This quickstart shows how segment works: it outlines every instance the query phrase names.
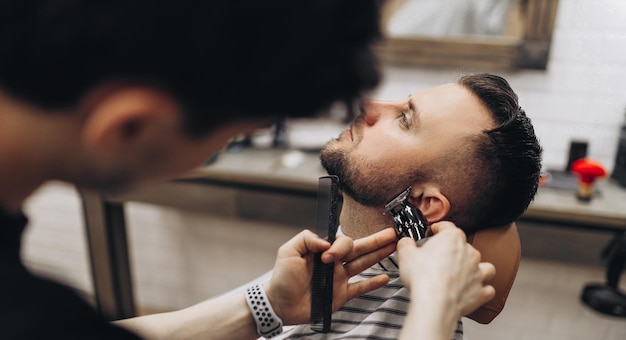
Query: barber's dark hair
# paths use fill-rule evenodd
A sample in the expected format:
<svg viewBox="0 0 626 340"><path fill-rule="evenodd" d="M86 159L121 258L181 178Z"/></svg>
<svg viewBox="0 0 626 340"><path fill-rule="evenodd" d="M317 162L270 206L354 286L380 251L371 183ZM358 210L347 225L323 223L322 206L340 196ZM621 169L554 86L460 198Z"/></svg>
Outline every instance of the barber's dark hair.
<svg viewBox="0 0 626 340"><path fill-rule="evenodd" d="M271 1L241 0L208 1L201 0L0 0L0 87L9 94L43 108L66 109L73 107L87 91L105 81L143 82L163 88L173 94L186 108L186 127L191 134L201 134L225 121L241 117L285 115L294 116L312 115L337 100L351 100L377 84L380 76L370 45L380 37L379 20L380 0L275 0Z"/></svg>
<svg viewBox="0 0 626 340"><path fill-rule="evenodd" d="M483 133L474 139L473 157L475 161L465 169L471 178L472 187L461 200L463 204L455 205L451 204L451 211L448 217L467 232L474 232L481 229L505 225L514 221L526 210L536 193L538 186L541 167L542 149L539 143L530 120L518 103L518 97L504 78L490 74L463 75L457 82L473 93L489 110L497 127Z"/></svg>

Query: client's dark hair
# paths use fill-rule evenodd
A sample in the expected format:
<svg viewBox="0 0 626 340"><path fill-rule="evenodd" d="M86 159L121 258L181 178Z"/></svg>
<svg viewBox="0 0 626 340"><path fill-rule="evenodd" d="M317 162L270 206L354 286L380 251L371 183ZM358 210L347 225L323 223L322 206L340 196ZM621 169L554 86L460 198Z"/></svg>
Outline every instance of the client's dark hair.
<svg viewBox="0 0 626 340"><path fill-rule="evenodd" d="M380 37L379 18L380 0L282 0L266 1L244 0L206 1L178 0L0 0L0 87L9 94L43 108L66 109L73 107L87 91L106 81L123 81L145 83L161 87L176 96L186 110L186 127L191 134L201 134L224 121L244 116L290 115L310 115L328 106L337 99L350 100L378 84L379 74L370 44Z"/></svg>
<svg viewBox="0 0 626 340"><path fill-rule="evenodd" d="M462 196L460 204L451 204L451 210L448 217L467 232L508 224L516 220L527 208L537 191L541 167L542 151L530 120L518 104L518 97L504 78L490 74L477 74L462 76L458 82L478 97L491 113L496 127L477 136L471 143L474 147L469 157L474 160L463 171L468 175L470 187Z"/></svg>

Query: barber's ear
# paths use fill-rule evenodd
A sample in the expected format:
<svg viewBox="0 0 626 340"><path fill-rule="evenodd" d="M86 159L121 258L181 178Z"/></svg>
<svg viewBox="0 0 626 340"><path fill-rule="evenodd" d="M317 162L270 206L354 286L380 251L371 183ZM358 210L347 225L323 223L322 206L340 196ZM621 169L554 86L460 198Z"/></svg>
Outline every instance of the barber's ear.
<svg viewBox="0 0 626 340"><path fill-rule="evenodd" d="M140 139L143 134L152 127L161 126L169 121L175 122L179 113L177 105L173 97L161 90L147 86L130 86L121 87L109 92L89 106L82 129L82 138L87 146L96 149L106 149L130 146L136 141Z"/></svg>
<svg viewBox="0 0 626 340"><path fill-rule="evenodd" d="M420 190L412 190L409 201L420 210L429 223L437 222L443 220L448 214L450 210L450 203L446 196L441 193L436 187L428 187Z"/></svg>

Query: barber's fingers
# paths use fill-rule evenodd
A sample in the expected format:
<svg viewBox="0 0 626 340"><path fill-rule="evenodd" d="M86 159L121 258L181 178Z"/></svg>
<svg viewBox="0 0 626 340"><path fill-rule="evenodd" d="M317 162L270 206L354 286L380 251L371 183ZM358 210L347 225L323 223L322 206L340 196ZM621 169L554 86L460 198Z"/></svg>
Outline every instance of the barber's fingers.
<svg viewBox="0 0 626 340"><path fill-rule="evenodd" d="M323 253L322 260L325 263L330 263L334 261L349 262L357 260L371 262L369 259L376 257L379 258L374 263L391 254L395 249L396 233L391 229L386 229L363 238L355 240L345 236L339 236L328 250ZM365 258L364 255L374 254ZM389 251L390 247L394 249ZM369 267L367 265L363 270Z"/></svg>
<svg viewBox="0 0 626 340"><path fill-rule="evenodd" d="M459 300L461 311L461 315L468 315L491 300L495 297L495 289L492 285L486 284L495 276L495 268L491 263L481 262L475 266L475 273L473 283L470 281L464 290L463 293L466 297Z"/></svg>
<svg viewBox="0 0 626 340"><path fill-rule="evenodd" d="M336 239L333 243L322 255L322 261L325 263L331 263L335 261L343 258L353 250L354 246L354 241L348 237L341 236Z"/></svg>
<svg viewBox="0 0 626 340"><path fill-rule="evenodd" d="M475 264L479 264L481 261L481 257L482 257L481 253L470 244L468 243L466 243L466 248L469 258L472 259Z"/></svg>
<svg viewBox="0 0 626 340"><path fill-rule="evenodd" d="M462 316L466 316L472 313L482 306L487 303L495 297L495 290L493 286L489 285L484 285L476 290L476 291L469 289L465 292L465 298L460 300L459 305Z"/></svg>
<svg viewBox="0 0 626 340"><path fill-rule="evenodd" d="M321 238L316 234L309 230L303 230L285 243L279 248L279 255L291 256L298 255L303 256L312 253L325 252L322 258L325 263L329 263L334 261L334 259L340 259L345 257L354 250L354 243L352 239L348 237L338 237L332 245L326 240Z"/></svg>
<svg viewBox="0 0 626 340"><path fill-rule="evenodd" d="M377 263L393 253L396 249L395 243L391 243L378 249L375 251L367 253L351 260L343 263L343 267L348 277L351 277L358 274Z"/></svg>
<svg viewBox="0 0 626 340"><path fill-rule="evenodd" d="M482 274L484 278L484 283L486 283L493 279L495 277L496 271L495 267L493 264L486 262L482 262L480 263L479 264L479 269Z"/></svg>
<svg viewBox="0 0 626 340"><path fill-rule="evenodd" d="M486 262L482 262L478 264L478 270L482 278L482 285L480 301L479 306L484 304L491 300L495 297L495 288L487 283L492 280L496 273L496 270L493 264Z"/></svg>
<svg viewBox="0 0 626 340"><path fill-rule="evenodd" d="M460 300L461 315L466 316L475 311L480 307L483 306L490 301L495 297L495 288L491 285L483 285L476 291L469 289L465 292L466 298Z"/></svg>
<svg viewBox="0 0 626 340"><path fill-rule="evenodd" d="M304 256L311 253L321 252L327 250L330 246L329 242L319 237L314 233L309 230L304 230L290 239L279 248L278 253L278 257Z"/></svg>
<svg viewBox="0 0 626 340"><path fill-rule="evenodd" d="M385 286L389 281L389 276L385 274L381 274L370 278L352 283L349 284L347 288L347 301L379 288ZM341 306L334 306L334 310L338 309Z"/></svg>
<svg viewBox="0 0 626 340"><path fill-rule="evenodd" d="M396 232L391 228L387 228L363 238L355 240L352 249L340 258L345 262L353 261L355 259L369 253L392 246L395 250L395 243L397 239ZM333 244L332 250L335 245ZM341 236L338 240L342 238Z"/></svg>
<svg viewBox="0 0 626 340"><path fill-rule="evenodd" d="M408 249L414 248L417 249L417 246L416 241L409 237L403 237L398 241L396 246L398 251L398 252L402 253L403 252L407 252L412 251Z"/></svg>
<svg viewBox="0 0 626 340"><path fill-rule="evenodd" d="M495 297L495 288L491 285L486 285L482 287L482 291L483 299L482 303L480 303L481 306L490 301Z"/></svg>
<svg viewBox="0 0 626 340"><path fill-rule="evenodd" d="M331 247L321 256L324 262L329 263L335 260L338 264L343 266L343 269L349 278L363 271L393 253L396 249L395 242L397 240L395 231L391 229L384 230L354 241L347 237L343 236L338 237Z"/></svg>
<svg viewBox="0 0 626 340"><path fill-rule="evenodd" d="M466 237L464 232L458 227L453 223L448 221L443 221L439 222L436 222L429 226L430 231L435 235L442 232L447 231L452 231L461 232L457 235L462 238L466 241Z"/></svg>
<svg viewBox="0 0 626 340"><path fill-rule="evenodd" d="M313 253L324 252L322 257L323 263L329 263L336 261L350 262L357 259L370 263L373 258L383 259L394 251L389 248L395 248L396 234L392 229L388 228L363 238L354 241L350 238L345 236L339 236L331 246L328 241L321 238L309 230L305 230L293 237L279 248L278 255L283 257L292 256L303 256Z"/></svg>

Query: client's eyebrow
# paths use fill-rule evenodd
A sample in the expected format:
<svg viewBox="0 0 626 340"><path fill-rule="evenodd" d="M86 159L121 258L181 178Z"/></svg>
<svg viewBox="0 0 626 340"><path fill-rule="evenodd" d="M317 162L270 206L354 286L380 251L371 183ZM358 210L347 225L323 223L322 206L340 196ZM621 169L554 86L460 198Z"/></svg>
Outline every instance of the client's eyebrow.
<svg viewBox="0 0 626 340"><path fill-rule="evenodd" d="M411 124L413 130L420 126L420 113L416 106L413 98L412 95L409 95L409 104L408 104L411 117L413 124Z"/></svg>

